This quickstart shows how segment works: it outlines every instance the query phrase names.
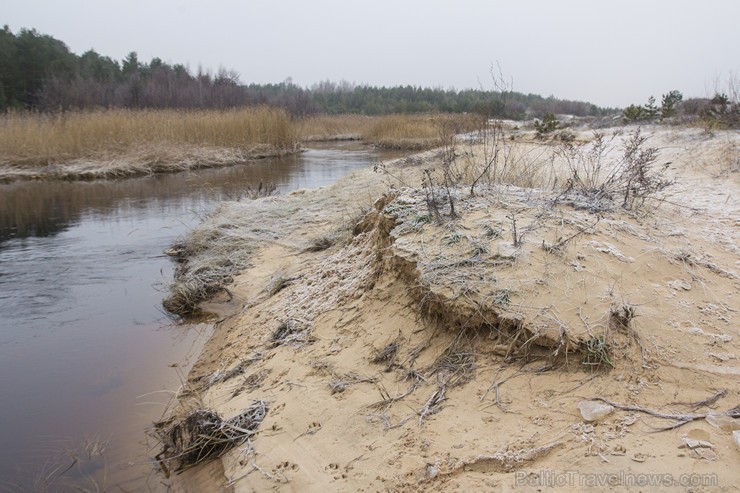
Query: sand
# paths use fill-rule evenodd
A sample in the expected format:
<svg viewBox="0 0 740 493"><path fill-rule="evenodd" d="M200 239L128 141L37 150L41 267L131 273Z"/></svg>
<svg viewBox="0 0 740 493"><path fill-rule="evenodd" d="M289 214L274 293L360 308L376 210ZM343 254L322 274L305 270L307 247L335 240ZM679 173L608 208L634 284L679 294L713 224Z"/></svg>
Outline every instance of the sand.
<svg viewBox="0 0 740 493"><path fill-rule="evenodd" d="M273 219L268 240L256 243L247 268L228 285L229 295L203 306L221 318L190 376L176 413L196 401L230 418L259 398L270 406L256 436L209 464L192 468L173 478L174 490L281 491L638 491L738 491L740 451L732 436L740 421L722 415L740 404L740 247L740 132L705 133L701 129L653 126L645 129L676 184L639 210L589 210L550 191L480 184L473 197L466 186L453 189L457 219L441 206L442 224L429 217L420 170L439 164L440 153L432 151L385 165L384 172L362 171L326 189L222 206L219 217ZM307 251L313 240L326 234L337 240L326 250ZM605 415L589 422L581 414L597 403Z"/></svg>

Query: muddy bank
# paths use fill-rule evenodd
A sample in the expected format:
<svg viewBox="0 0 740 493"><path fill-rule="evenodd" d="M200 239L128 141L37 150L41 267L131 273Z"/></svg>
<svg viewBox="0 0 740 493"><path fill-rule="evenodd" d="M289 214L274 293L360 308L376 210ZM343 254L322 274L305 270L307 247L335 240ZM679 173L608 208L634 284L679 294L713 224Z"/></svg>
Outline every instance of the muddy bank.
<svg viewBox="0 0 740 493"><path fill-rule="evenodd" d="M647 207L624 209L618 200L575 195L561 189L525 188L496 183L480 184L471 196L468 185L447 187L424 183L423 170L442 166L443 154L430 152L353 175L330 188L253 202L227 204L195 233L216 244L236 240L245 262L229 274L228 297L210 307L225 316L189 376L183 408L194 400L229 420L255 401L265 401L269 408L254 437L220 457L224 484L233 491L276 489L282 491L400 491L497 490L604 487L619 490L638 487L649 477L654 490L730 491L740 478L733 466L740 456L731 431L738 429L738 287L738 133L711 137L694 130L652 128L649 135L674 186L646 201ZM473 145L460 149L459 163L485 154Z"/></svg>

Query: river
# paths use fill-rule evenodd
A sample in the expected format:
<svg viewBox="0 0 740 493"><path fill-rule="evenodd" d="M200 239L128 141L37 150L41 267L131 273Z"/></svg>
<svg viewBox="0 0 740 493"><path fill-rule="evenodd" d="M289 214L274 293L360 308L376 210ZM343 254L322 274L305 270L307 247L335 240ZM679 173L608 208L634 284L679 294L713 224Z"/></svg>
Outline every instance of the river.
<svg viewBox="0 0 740 493"><path fill-rule="evenodd" d="M154 473L150 458L154 445L144 431L161 415L212 329L208 324L175 324L161 309L160 300L173 272L170 260L161 252L198 223L221 200L239 197L247 186L275 182L280 194L294 189L326 186L352 171L395 156L367 148L355 142L314 146L298 155L230 167L120 180L85 182L23 182L0 185L0 398L0 491L167 491L161 476Z"/></svg>

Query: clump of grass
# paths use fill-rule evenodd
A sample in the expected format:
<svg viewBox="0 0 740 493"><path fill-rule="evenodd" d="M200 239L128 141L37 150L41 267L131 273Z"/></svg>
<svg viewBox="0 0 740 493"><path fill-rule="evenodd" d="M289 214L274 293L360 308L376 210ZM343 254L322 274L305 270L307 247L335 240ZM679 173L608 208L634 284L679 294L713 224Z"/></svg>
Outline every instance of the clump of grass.
<svg viewBox="0 0 740 493"><path fill-rule="evenodd" d="M498 239L502 234L502 230L499 225L495 226L488 224L484 224L483 228L485 237L492 239Z"/></svg>
<svg viewBox="0 0 740 493"><path fill-rule="evenodd" d="M250 199L255 200L259 198L267 197L271 195L276 192L277 188L276 184L271 182L271 183L264 184L261 180L258 186L254 187L250 185L247 185L244 191L244 196Z"/></svg>
<svg viewBox="0 0 740 493"><path fill-rule="evenodd" d="M284 345L292 344L298 347L311 342L310 328L306 328L304 324L294 319L290 319L285 322L281 323L273 332L271 336L271 342L269 343L269 347L273 348Z"/></svg>
<svg viewBox="0 0 740 493"><path fill-rule="evenodd" d="M211 297L224 289L220 284L229 282L231 277L222 279L217 283L199 282L199 280L190 280L173 285L168 296L162 300L162 304L166 311L181 317L193 317L199 315L200 311L198 307L199 303Z"/></svg>
<svg viewBox="0 0 740 493"><path fill-rule="evenodd" d="M312 239L310 244L303 250L306 252L318 252L326 250L333 246L336 242L336 238L332 236L328 235L324 235Z"/></svg>
<svg viewBox="0 0 740 493"><path fill-rule="evenodd" d="M506 306L510 304L511 300L510 294L510 290L506 289L495 290L492 299L493 304L500 306Z"/></svg>
<svg viewBox="0 0 740 493"><path fill-rule="evenodd" d="M489 251L485 244L474 242L473 244L473 248L471 251L471 256L474 257L479 257L481 256L489 253Z"/></svg>
<svg viewBox="0 0 740 493"><path fill-rule="evenodd" d="M167 251L177 263L174 275L174 281L169 287L169 294L162 302L164 308L169 312L180 317L188 317L200 314L198 304L224 289L233 279L234 275L247 267L258 244L257 240L244 234L244 227L237 222L238 218L237 213L219 215L217 210L213 217L191 232L185 240Z"/></svg>
<svg viewBox="0 0 740 493"><path fill-rule="evenodd" d="M454 231L447 235L442 238L444 245L451 246L460 243L463 239L467 238L464 235L456 231Z"/></svg>
<svg viewBox="0 0 740 493"><path fill-rule="evenodd" d="M297 139L295 127L289 114L281 109L262 106L221 111L215 110L127 110L121 109L45 114L12 112L0 117L0 164L22 167L35 167L81 160L109 160L125 155L135 155L154 163L171 159L171 149L182 145L189 149L214 148L240 150L243 157L285 153L295 150ZM141 156L141 149L147 149L146 156Z"/></svg>
<svg viewBox="0 0 740 493"><path fill-rule="evenodd" d="M604 335L594 335L584 342L582 353L582 364L595 368L599 368L606 365L612 368L616 368L612 362L610 356L611 348Z"/></svg>

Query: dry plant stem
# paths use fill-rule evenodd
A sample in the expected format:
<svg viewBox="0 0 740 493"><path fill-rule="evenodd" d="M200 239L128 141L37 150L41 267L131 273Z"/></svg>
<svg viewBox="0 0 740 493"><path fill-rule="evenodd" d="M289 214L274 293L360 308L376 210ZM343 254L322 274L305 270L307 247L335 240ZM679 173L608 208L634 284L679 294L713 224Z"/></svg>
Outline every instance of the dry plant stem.
<svg viewBox="0 0 740 493"><path fill-rule="evenodd" d="M726 389L722 389L713 395L704 400L692 403L675 403L679 405L684 405L696 410L702 407L708 407L716 403L720 399L727 396L728 390Z"/></svg>
<svg viewBox="0 0 740 493"><path fill-rule="evenodd" d="M447 382L439 384L437 389L429 398L422 409L419 413L419 421L418 419L419 426L423 426L426 417L439 411L441 403L445 400L445 396L447 388Z"/></svg>
<svg viewBox="0 0 740 493"><path fill-rule="evenodd" d="M409 389L404 393L396 396L390 396L383 388L379 388L382 398L382 400L369 404L364 407L367 409L377 409L381 408L386 407L386 409L394 403L399 401L410 395L415 391L418 386L418 381L414 380L411 385Z"/></svg>
<svg viewBox="0 0 740 493"><path fill-rule="evenodd" d="M628 405L617 403L601 397L595 397L590 400L601 401L618 409L628 411L641 412L658 418L674 420L674 424L668 427L660 428L655 431L663 431L677 428L693 421L706 418L709 414L727 416L734 418L740 418L740 409L736 407L724 413L663 413L636 405Z"/></svg>

